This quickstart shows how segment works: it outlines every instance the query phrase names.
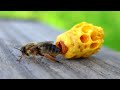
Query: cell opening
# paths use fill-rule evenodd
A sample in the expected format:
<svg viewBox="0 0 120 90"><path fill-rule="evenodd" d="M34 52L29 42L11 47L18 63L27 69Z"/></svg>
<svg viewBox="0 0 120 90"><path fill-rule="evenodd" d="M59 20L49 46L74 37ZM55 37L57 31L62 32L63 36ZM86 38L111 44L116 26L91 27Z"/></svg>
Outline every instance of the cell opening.
<svg viewBox="0 0 120 90"><path fill-rule="evenodd" d="M99 43L92 43L90 46L90 48L96 48L98 44Z"/></svg>
<svg viewBox="0 0 120 90"><path fill-rule="evenodd" d="M103 38L103 34L100 32L94 31L91 33L91 37L92 41L97 41L95 40L102 39Z"/></svg>
<svg viewBox="0 0 120 90"><path fill-rule="evenodd" d="M85 45L85 49L88 48L88 45Z"/></svg>
<svg viewBox="0 0 120 90"><path fill-rule="evenodd" d="M91 29L93 29L89 26L84 26L83 28L82 26L82 30L85 34L86 33Z"/></svg>
<svg viewBox="0 0 120 90"><path fill-rule="evenodd" d="M76 28L80 28L83 24L82 23L75 26Z"/></svg>
<svg viewBox="0 0 120 90"><path fill-rule="evenodd" d="M78 25L75 27L78 28L82 26Z"/></svg>
<svg viewBox="0 0 120 90"><path fill-rule="evenodd" d="M91 37L92 41L98 40L97 39L97 35L99 34L95 31L94 30L91 34Z"/></svg>
<svg viewBox="0 0 120 90"><path fill-rule="evenodd" d="M65 45L63 41L60 41L56 43L56 46L60 49L62 54L65 54L68 50L67 46Z"/></svg>
<svg viewBox="0 0 120 90"><path fill-rule="evenodd" d="M83 43L87 43L89 40L89 36L84 34L80 37L81 42Z"/></svg>

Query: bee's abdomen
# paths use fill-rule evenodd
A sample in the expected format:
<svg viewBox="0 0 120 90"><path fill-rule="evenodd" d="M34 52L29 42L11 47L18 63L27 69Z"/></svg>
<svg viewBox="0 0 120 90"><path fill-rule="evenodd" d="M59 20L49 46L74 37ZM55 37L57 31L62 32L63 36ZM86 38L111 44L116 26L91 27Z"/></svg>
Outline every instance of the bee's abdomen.
<svg viewBox="0 0 120 90"><path fill-rule="evenodd" d="M55 54L59 54L61 51L59 48L54 45L50 44L51 45L46 45L45 47L47 52L50 53Z"/></svg>

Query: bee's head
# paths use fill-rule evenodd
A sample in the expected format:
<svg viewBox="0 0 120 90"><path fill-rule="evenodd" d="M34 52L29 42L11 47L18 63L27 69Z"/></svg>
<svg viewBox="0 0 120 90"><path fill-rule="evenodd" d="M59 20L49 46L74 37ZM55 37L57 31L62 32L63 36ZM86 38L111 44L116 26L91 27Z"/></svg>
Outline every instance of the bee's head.
<svg viewBox="0 0 120 90"><path fill-rule="evenodd" d="M23 47L25 46L21 47L20 52L21 50L22 54L24 54L28 56L29 56L29 53L27 52L25 47Z"/></svg>
<svg viewBox="0 0 120 90"><path fill-rule="evenodd" d="M25 47L24 46L19 49L20 48L14 48L16 49L20 51L21 51L21 53L29 56L29 55L26 51Z"/></svg>
<svg viewBox="0 0 120 90"><path fill-rule="evenodd" d="M25 53L25 47L21 47L20 50L22 53Z"/></svg>

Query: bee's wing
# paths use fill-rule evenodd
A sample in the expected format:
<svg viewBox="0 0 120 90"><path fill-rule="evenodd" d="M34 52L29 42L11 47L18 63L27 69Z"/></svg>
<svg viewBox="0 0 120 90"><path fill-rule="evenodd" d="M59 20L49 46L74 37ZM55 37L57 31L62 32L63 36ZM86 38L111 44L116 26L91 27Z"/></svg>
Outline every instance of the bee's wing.
<svg viewBox="0 0 120 90"><path fill-rule="evenodd" d="M45 41L45 43L48 43L53 44L55 42L53 41Z"/></svg>
<svg viewBox="0 0 120 90"><path fill-rule="evenodd" d="M53 44L55 42L53 41L45 41L43 42L38 42L38 45L49 44Z"/></svg>

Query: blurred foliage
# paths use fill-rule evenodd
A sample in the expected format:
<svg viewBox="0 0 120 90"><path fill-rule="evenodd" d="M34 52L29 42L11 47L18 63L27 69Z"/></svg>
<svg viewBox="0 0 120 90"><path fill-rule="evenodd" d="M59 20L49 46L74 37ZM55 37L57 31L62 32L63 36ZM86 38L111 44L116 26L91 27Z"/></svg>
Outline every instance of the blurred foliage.
<svg viewBox="0 0 120 90"><path fill-rule="evenodd" d="M119 48L120 41L119 43L120 39L120 24L119 26L120 22L120 11L0 11L0 17L3 18L14 18L25 19L29 19L41 21L45 23L47 23L56 28L60 29L64 31L65 30L69 30L72 26L76 24L84 21L87 22L91 23L95 25L100 26L104 29L105 34L105 38L104 38L105 40L104 45L115 50L120 51L120 46Z"/></svg>

